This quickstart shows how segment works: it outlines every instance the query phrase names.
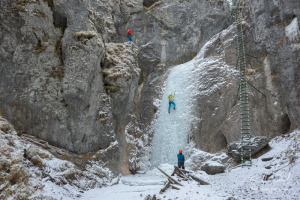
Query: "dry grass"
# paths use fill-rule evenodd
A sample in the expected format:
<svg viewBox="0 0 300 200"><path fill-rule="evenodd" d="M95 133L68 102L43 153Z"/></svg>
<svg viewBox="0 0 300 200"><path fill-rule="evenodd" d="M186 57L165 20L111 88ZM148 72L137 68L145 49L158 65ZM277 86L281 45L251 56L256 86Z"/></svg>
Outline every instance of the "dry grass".
<svg viewBox="0 0 300 200"><path fill-rule="evenodd" d="M47 78L45 83L48 84L50 83L50 79L48 78Z"/></svg>
<svg viewBox="0 0 300 200"><path fill-rule="evenodd" d="M26 12L26 10L24 6L20 5L17 5L11 8L11 12L15 13L18 12Z"/></svg>
<svg viewBox="0 0 300 200"><path fill-rule="evenodd" d="M12 138L8 138L8 145L11 146L15 146L15 143L13 139Z"/></svg>
<svg viewBox="0 0 300 200"><path fill-rule="evenodd" d="M10 174L9 181L11 185L14 185L21 182L25 182L26 183L28 179L28 178L25 172L20 168L13 168L9 171L11 172Z"/></svg>
<svg viewBox="0 0 300 200"><path fill-rule="evenodd" d="M17 1L18 5L26 6L26 4L32 2L29 0L19 0Z"/></svg>
<svg viewBox="0 0 300 200"><path fill-rule="evenodd" d="M4 116L8 114L7 113L1 106L0 108L0 116Z"/></svg>
<svg viewBox="0 0 300 200"><path fill-rule="evenodd" d="M37 9L33 10L34 15L38 17L46 18L47 15L43 12Z"/></svg>
<svg viewBox="0 0 300 200"><path fill-rule="evenodd" d="M47 48L47 46L39 46L41 47L36 47L35 52L38 53L44 52Z"/></svg>
<svg viewBox="0 0 300 200"><path fill-rule="evenodd" d="M45 36L42 38L43 42L48 42L50 38Z"/></svg>
<svg viewBox="0 0 300 200"><path fill-rule="evenodd" d="M284 42L285 38L281 38L281 39L277 41L277 45L280 45Z"/></svg>
<svg viewBox="0 0 300 200"><path fill-rule="evenodd" d="M59 59L62 65L63 65L63 61L62 48L62 35L61 38L60 36L56 42L55 47L55 54Z"/></svg>
<svg viewBox="0 0 300 200"><path fill-rule="evenodd" d="M39 156L33 156L31 159L31 161L34 165L39 167L40 168L44 167L44 164Z"/></svg>
<svg viewBox="0 0 300 200"><path fill-rule="evenodd" d="M92 31L81 31L73 33L72 37L79 39L84 38L90 39L96 36L97 36L96 32Z"/></svg>
<svg viewBox="0 0 300 200"><path fill-rule="evenodd" d="M292 156L291 155L289 159L290 163L294 163L297 157L293 155Z"/></svg>
<svg viewBox="0 0 300 200"><path fill-rule="evenodd" d="M248 70L247 72L248 76L250 76L254 74L254 70Z"/></svg>
<svg viewBox="0 0 300 200"><path fill-rule="evenodd" d="M59 78L61 81L64 76L64 66L62 65L59 66L53 67L51 72L49 76L50 77L55 78Z"/></svg>
<svg viewBox="0 0 300 200"><path fill-rule="evenodd" d="M242 21L242 26L248 26L248 23L246 21Z"/></svg>
<svg viewBox="0 0 300 200"><path fill-rule="evenodd" d="M10 129L11 131L11 128L9 124L2 124L0 128L0 130L4 132L5 133L7 133Z"/></svg>
<svg viewBox="0 0 300 200"><path fill-rule="evenodd" d="M120 87L116 86L107 85L106 87L105 85L105 90L109 93L114 93L120 90Z"/></svg>
<svg viewBox="0 0 300 200"><path fill-rule="evenodd" d="M124 1L124 3L129 7L133 7L135 6L131 3L125 0Z"/></svg>
<svg viewBox="0 0 300 200"><path fill-rule="evenodd" d="M35 47L35 52L38 53L44 52L47 48L47 46L42 46L41 42L39 39L36 49Z"/></svg>

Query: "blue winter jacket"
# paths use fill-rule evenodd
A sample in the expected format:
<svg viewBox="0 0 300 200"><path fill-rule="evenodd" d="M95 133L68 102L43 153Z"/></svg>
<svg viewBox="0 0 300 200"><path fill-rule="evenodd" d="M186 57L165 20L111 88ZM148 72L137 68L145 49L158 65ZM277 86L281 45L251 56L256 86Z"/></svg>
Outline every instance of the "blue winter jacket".
<svg viewBox="0 0 300 200"><path fill-rule="evenodd" d="M177 155L178 161L179 162L184 162L184 155L180 153Z"/></svg>

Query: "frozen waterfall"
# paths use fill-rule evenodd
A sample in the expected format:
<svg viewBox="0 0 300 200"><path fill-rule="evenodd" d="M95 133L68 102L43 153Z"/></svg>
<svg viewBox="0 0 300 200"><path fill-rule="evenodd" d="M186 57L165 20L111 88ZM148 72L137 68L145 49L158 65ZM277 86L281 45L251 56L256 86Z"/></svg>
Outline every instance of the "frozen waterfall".
<svg viewBox="0 0 300 200"><path fill-rule="evenodd" d="M164 92L159 110L158 117L155 124L152 148L151 163L152 166L157 166L163 163L168 163L174 165L177 163L177 156L179 149L183 149L183 153L184 155L188 142L189 135L191 131L191 124L193 119L192 112L193 97L198 90L198 80L195 75L203 66L199 64L199 60L203 60L203 54L205 48L204 46L196 58L186 63L173 67L166 81ZM176 110L173 110L173 104L169 115L168 110L168 95L176 91L174 99L176 106Z"/></svg>

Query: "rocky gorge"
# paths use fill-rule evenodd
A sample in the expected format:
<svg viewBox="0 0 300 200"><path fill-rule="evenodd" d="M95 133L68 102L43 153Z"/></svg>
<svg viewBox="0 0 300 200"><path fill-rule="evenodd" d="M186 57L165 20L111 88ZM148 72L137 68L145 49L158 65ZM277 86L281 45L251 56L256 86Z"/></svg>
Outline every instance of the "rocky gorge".
<svg viewBox="0 0 300 200"><path fill-rule="evenodd" d="M143 169L147 168L153 135L153 128L164 89L163 85L172 67L186 62L196 57L201 48L206 44L204 58L219 61L209 63L204 71L197 75L202 84L193 102L193 115L196 119L191 122L191 138L196 148L212 153L226 149L227 145L240 139L239 110L239 103L236 99L239 73L236 69L236 36L235 27L232 23L229 2L221 0L99 0L95 1L39 0L0 0L0 60L0 114L10 122L20 135L25 134L32 135L76 155L95 155L101 166L106 167L115 174L129 175L129 168L135 167ZM300 64L300 1L271 0L273 1L254 0L256 1L242 1L240 8L243 14L243 26L245 38L246 53L255 57L247 57L247 79L266 96L262 95L249 85L252 129L253 136L266 136L270 138L293 131L300 126L299 76ZM127 42L126 32L129 28L133 33L133 42Z"/></svg>

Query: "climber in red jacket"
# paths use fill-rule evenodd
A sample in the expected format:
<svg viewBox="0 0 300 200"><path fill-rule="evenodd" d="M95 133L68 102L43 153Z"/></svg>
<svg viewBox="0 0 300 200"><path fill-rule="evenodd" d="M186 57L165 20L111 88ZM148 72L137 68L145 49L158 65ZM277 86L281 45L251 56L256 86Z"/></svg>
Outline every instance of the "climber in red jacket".
<svg viewBox="0 0 300 200"><path fill-rule="evenodd" d="M131 31L129 30L127 30L128 42L131 41L132 41L131 36Z"/></svg>

